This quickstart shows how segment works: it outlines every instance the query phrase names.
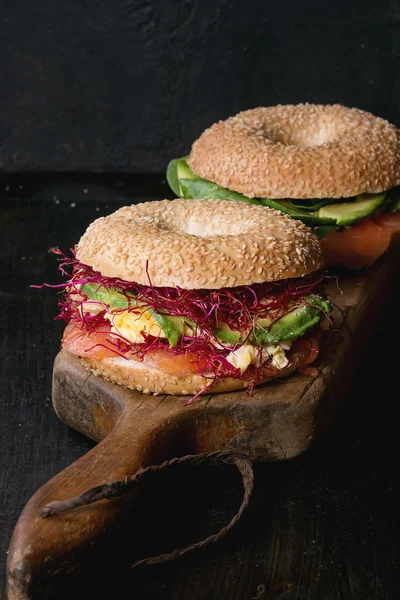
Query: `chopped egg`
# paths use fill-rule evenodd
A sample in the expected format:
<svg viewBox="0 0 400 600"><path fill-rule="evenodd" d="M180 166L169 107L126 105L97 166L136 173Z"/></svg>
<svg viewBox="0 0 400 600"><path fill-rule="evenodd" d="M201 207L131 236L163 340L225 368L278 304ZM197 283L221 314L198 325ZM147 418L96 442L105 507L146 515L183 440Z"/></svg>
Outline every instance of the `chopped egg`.
<svg viewBox="0 0 400 600"><path fill-rule="evenodd" d="M227 357L227 361L235 367L239 369L244 372L251 363L256 363L259 357L259 353L258 349L253 346L249 344L244 344L237 349L229 353Z"/></svg>
<svg viewBox="0 0 400 600"><path fill-rule="evenodd" d="M291 343L289 342L281 342L277 345L269 345L263 348L263 355L272 358L272 364L275 368L282 369L289 365L289 361L287 358L285 353L285 349L290 349Z"/></svg>
<svg viewBox="0 0 400 600"><path fill-rule="evenodd" d="M260 355L259 350L255 347L249 344L244 344L232 352L227 357L227 361L235 367L240 369L243 373L247 369L250 364L255 364L259 363ZM285 351L290 350L292 343L290 340L280 342L276 345L268 345L262 349L262 360L265 361L272 358L272 364L275 368L282 369L289 365L289 361L286 356Z"/></svg>
<svg viewBox="0 0 400 600"><path fill-rule="evenodd" d="M218 339L214 338L210 338L210 340L209 340L212 345L218 349L224 350L230 347L233 347L235 344L230 343L226 342L221 343ZM191 335L193 338L193 335L192 334L188 334Z"/></svg>
<svg viewBox="0 0 400 600"><path fill-rule="evenodd" d="M140 343L145 342L141 332L153 335L151 336L166 338L165 334L149 311L146 310L141 313L138 313L130 311L124 311L113 313L106 313L105 316L111 323L111 332L124 337L132 343Z"/></svg>
<svg viewBox="0 0 400 600"><path fill-rule="evenodd" d="M290 340L286 340L278 343L278 345L281 349L286 351L291 349L292 345L292 341Z"/></svg>
<svg viewBox="0 0 400 600"><path fill-rule="evenodd" d="M88 301L84 301L79 304L78 309L83 317L84 313L88 313L91 315L96 315L104 311L105 309L104 304L98 302Z"/></svg>

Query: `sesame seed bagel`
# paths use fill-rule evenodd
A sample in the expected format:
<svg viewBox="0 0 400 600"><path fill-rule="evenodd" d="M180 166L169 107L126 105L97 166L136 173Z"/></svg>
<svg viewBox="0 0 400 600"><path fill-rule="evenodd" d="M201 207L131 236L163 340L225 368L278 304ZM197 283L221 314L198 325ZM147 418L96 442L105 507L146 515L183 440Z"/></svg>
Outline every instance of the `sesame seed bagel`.
<svg viewBox="0 0 400 600"><path fill-rule="evenodd" d="M117 384L146 393L159 393L175 395L194 395L202 391L213 381L196 373L182 373L178 375L172 375L155 366L150 366L135 360L129 360L118 357L99 360L91 357L82 357L81 359L85 367L95 374ZM305 360L309 352L306 346L294 343L291 350L287 354L291 364L281 370L273 369L265 369L265 376L257 385L264 383L273 379L285 377L295 371ZM248 387L249 382L243 379L235 379L230 377L218 378L207 391L215 393L237 390Z"/></svg>
<svg viewBox="0 0 400 600"><path fill-rule="evenodd" d="M220 121L208 128L193 144L188 163L193 172L202 178L249 197L288 198L337 198L350 197L366 192L375 193L385 191L400 184L400 134L396 127L385 120L362 110L335 105L298 104L256 108L242 112L224 121Z"/></svg>
<svg viewBox="0 0 400 600"><path fill-rule="evenodd" d="M148 202L122 208L107 217L99 218L90 225L79 242L76 253L78 260L106 276L158 287L179 287L185 289L219 289L303 276L322 267L322 256L319 241L307 226L278 211L260 206L221 200L189 200L177 199Z"/></svg>

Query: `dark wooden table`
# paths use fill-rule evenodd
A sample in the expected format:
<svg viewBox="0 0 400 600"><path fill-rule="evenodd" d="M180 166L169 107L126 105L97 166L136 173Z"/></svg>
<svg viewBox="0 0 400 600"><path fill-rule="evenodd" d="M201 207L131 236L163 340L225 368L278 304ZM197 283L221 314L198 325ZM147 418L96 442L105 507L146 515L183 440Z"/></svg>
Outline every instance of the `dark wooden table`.
<svg viewBox="0 0 400 600"><path fill-rule="evenodd" d="M100 554L91 570L74 578L60 590L59 598L125 598L186 600L215 599L243 600L346 599L375 600L400 598L399 473L400 441L398 418L398 314L399 296L398 281L382 310L379 321L365 351L365 358L328 435L302 456L287 462L255 465L255 493L245 520L216 547L173 564L123 571L119 549L127 542L129 547L123 557L129 562L130 548L135 548L135 556L161 552L204 538L228 522L240 503L242 491L238 475L231 467L166 474L144 488L134 516ZM31 290L29 284L59 281L55 258L47 249L56 245L66 249L74 244L91 221L133 201L172 197L164 180L155 176L98 176L29 175L0 178L1 218L1 287L2 309L0 315L1 369L0 438L0 597L5 598L5 560L11 532L24 505L36 489L92 447L94 443L66 427L55 415L51 403L52 362L59 348L63 324L52 319L56 314L56 294L50 290ZM83 592L89 582L92 591Z"/></svg>

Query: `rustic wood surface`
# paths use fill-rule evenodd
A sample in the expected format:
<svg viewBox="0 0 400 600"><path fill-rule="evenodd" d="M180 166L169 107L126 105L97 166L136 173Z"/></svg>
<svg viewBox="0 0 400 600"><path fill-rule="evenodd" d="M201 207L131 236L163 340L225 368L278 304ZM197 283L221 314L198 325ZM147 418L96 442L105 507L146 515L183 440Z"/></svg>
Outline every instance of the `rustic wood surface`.
<svg viewBox="0 0 400 600"><path fill-rule="evenodd" d="M285 408L285 418L262 430L278 433L279 444L268 445L269 436L245 436L250 406L257 406L250 430L261 431L253 424L265 415L265 387L258 390L245 411L237 394L227 423L222 430L201 422L204 402L210 415L227 412L224 394L203 400L183 411L192 418L180 418L175 399L151 397L135 411L145 423L151 401L154 421L159 413L175 415L175 436L158 422L151 444L122 451L119 464L104 450L102 465L93 468L89 453L67 471L70 476L57 491L63 497L96 483L105 470L104 461L109 461L112 478L119 478L139 464L153 463L176 454L222 448L234 431L242 449L255 449L254 459L283 458L299 454L333 417L324 411L334 407L365 346L367 356L342 404L336 423L323 441L295 460L256 466L256 492L248 518L221 546L193 559L151 571L123 572L120 566L145 555L198 539L226 523L240 501L240 484L231 471L212 473L175 472L146 487L135 501L134 514L126 515L93 550L84 569L78 569L52 597L76 597L89 578L96 594L112 589L112 597L177 598L384 598L396 597L398 542L394 534L396 519L396 438L386 433L394 430L394 407L385 404L386 421L373 406L389 399L396 364L388 346L396 333L395 318L387 329L388 315L395 310L398 294L390 270L395 260L388 257L365 278L365 272L349 279L341 273L341 288L346 291L348 319L358 331L354 337L336 338L336 347L326 347L320 363L321 375L312 385L299 375L292 379L302 396L300 426L288 437L282 436L290 421L296 424L295 413ZM3 520L2 543L5 550L17 516L33 491L93 445L62 425L54 415L49 400L51 368L63 325L50 321L56 310L53 293L29 291L28 283L56 279L54 259L42 250L54 244L71 246L89 221L135 199L130 192L130 181L64 181L48 178L11 182L12 199L5 201L2 222L4 245L2 340L4 344L2 377L3 403L0 410L5 433L1 440ZM118 413L104 411L100 401L95 420L84 401L77 415L63 402L56 408L63 419L76 427L80 422L85 433L98 440L109 433ZM164 198L162 185L143 179L143 190ZM373 307L377 313L389 301L371 340L367 335L374 322ZM59 357L59 377L77 366ZM275 384L267 397L277 393L281 401L289 384ZM101 395L107 386L93 377ZM55 543L50 556L57 557L60 546ZM70 533L76 526L76 520L68 518ZM318 403L326 383L325 404ZM122 540L132 539L128 553ZM50 484L49 499L54 499L54 488ZM98 515L98 507L84 513ZM304 406L313 407L304 418ZM318 418L310 430L312 414ZM103 576L99 564L108 565ZM376 294L364 293L365 285ZM79 370L71 376L79 382ZM339 360L346 349L347 361ZM48 590L31 596L41 598ZM91 451L96 457L101 445ZM127 437L121 445L128 449Z"/></svg>

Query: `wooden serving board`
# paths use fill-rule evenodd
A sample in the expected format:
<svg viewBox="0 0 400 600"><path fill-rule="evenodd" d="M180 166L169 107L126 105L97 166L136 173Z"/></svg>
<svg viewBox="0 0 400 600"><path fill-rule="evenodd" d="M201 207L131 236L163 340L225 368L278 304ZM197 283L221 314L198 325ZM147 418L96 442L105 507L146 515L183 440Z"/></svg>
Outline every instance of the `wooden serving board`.
<svg viewBox="0 0 400 600"><path fill-rule="evenodd" d="M45 597L40 590L51 589L52 581L67 574L84 560L89 547L103 534L109 530L132 503L132 497L101 501L49 519L40 518L40 510L46 503L75 496L93 486L134 474L139 468L158 463L176 456L221 450L237 450L247 454L255 461L280 460L297 456L324 434L332 421L337 405L348 387L377 316L391 285L395 282L399 253L396 247L371 269L356 273L342 272L328 281L325 289L335 306L333 331L324 332L317 366L319 374L316 378L295 374L281 382L273 382L256 388L250 398L244 391L203 396L186 406L187 396L146 395L120 387L88 373L77 358L65 351L59 353L54 363L53 402L56 413L65 423L101 443L38 490L25 507L13 533L8 556L8 586L10 600Z"/></svg>

